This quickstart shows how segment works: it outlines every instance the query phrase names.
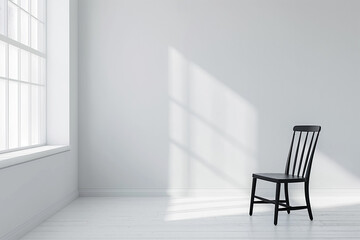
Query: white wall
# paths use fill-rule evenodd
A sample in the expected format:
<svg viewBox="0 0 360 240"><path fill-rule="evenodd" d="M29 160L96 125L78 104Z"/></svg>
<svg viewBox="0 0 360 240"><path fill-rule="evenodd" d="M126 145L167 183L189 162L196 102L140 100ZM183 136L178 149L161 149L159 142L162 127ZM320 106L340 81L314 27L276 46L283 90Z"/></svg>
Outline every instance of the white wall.
<svg viewBox="0 0 360 240"><path fill-rule="evenodd" d="M357 105L360 100L359 90L360 38L360 2L356 0L307 0L303 1L287 0L240 1L236 0L168 0L79 0L79 132L80 190L83 195L145 193L164 193L169 190L214 189L246 189L250 187L251 173L255 171L283 171L290 141L292 126L296 124L321 124L323 128L314 164L311 186L315 188L360 188L360 150L357 139L360 134L360 115Z"/></svg>
<svg viewBox="0 0 360 240"><path fill-rule="evenodd" d="M68 82L67 87L67 95L70 99L66 108L70 113L64 121L67 121L67 128L62 128L67 136L67 144L70 139L70 151L65 152L33 161L3 169L0 169L0 187L1 191L0 198L0 239L17 239L22 235L61 208L72 200L78 196L78 174L77 147L78 149L77 138L77 69L77 0L62 1L65 6L62 13L65 20L63 23L68 32L70 32L65 40L67 42L65 51L70 52L66 61L69 66L67 73L62 81ZM51 144L55 144L66 143L61 135L56 143L53 137ZM48 7L58 3L58 0L48 0ZM53 27L48 32L50 35L59 30ZM48 118L49 126L54 126L49 116ZM49 17L49 26L51 26L53 19ZM54 107L52 102L48 107ZM66 46L58 45L58 48ZM58 57L57 61L61 63L61 61ZM56 10L61 12L59 8ZM51 48L51 44L47 47ZM54 133L57 131L49 131Z"/></svg>

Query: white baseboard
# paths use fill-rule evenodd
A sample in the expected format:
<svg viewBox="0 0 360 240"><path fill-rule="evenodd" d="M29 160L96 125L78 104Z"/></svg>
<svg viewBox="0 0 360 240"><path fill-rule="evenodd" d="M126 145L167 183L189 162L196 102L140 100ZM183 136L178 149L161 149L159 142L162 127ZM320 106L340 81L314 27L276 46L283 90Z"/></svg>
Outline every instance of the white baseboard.
<svg viewBox="0 0 360 240"><path fill-rule="evenodd" d="M189 196L190 197L203 196L207 197L220 196L248 197L250 194L250 188L234 189L220 189L215 188L207 189L163 189L159 188L153 189L148 188L144 189L106 188L80 188L79 193L80 197L185 197ZM313 189L310 189L311 196L317 197L328 196L339 197L343 196L360 197L360 189L342 189L317 188ZM304 192L303 188L290 188L290 194L296 197L303 197ZM270 196L274 194L274 189L270 188L257 188L257 193L265 194Z"/></svg>
<svg viewBox="0 0 360 240"><path fill-rule="evenodd" d="M75 191L54 204L46 208L42 211L37 214L5 235L0 238L2 240L14 240L19 239L27 233L39 225L44 221L66 206L78 197L79 195L78 191Z"/></svg>
<svg viewBox="0 0 360 240"><path fill-rule="evenodd" d="M80 187L79 192L80 197L164 197L168 196L167 191L166 189L141 189L109 188L81 188Z"/></svg>
<svg viewBox="0 0 360 240"><path fill-rule="evenodd" d="M250 189L214 189L216 188L208 189L182 189L148 188L139 188L135 189L119 188L80 188L79 191L80 197L166 197L189 196L243 196L248 193L249 193Z"/></svg>

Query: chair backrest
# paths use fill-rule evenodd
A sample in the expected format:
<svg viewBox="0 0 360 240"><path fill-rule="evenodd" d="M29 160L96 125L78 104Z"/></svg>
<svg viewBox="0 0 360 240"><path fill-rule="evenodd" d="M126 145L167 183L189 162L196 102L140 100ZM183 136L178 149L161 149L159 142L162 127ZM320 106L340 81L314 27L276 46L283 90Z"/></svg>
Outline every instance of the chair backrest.
<svg viewBox="0 0 360 240"><path fill-rule="evenodd" d="M313 159L320 131L321 131L321 126L305 125L299 126L294 126L293 130L293 134L290 148L287 161L285 170L285 174L303 177L309 180L311 169Z"/></svg>

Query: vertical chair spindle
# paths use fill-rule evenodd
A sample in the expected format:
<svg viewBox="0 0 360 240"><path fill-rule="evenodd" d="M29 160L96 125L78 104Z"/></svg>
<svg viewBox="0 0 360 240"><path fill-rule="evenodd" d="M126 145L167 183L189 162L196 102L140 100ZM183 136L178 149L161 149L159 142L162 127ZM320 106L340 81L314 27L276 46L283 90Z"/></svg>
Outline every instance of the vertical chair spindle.
<svg viewBox="0 0 360 240"><path fill-rule="evenodd" d="M308 162L310 154L313 141L315 133L314 131L312 135L312 136L308 150L307 154L306 159L303 170L302 177L304 177Z"/></svg>
<svg viewBox="0 0 360 240"><path fill-rule="evenodd" d="M299 163L297 176L300 176L300 173L303 160L304 153L308 137L308 133L310 132L307 132L306 135L304 142L302 151L300 161Z"/></svg>
<svg viewBox="0 0 360 240"><path fill-rule="evenodd" d="M302 130L300 133L298 142L295 156L293 166L293 170L292 175L294 176L295 171L296 167L297 160L299 148L301 140L302 132Z"/></svg>

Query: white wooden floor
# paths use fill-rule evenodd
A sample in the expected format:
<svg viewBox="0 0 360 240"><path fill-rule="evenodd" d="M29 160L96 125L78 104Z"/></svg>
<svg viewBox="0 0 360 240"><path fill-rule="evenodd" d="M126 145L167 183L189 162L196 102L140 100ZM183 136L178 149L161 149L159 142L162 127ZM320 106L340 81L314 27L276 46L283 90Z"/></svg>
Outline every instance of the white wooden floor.
<svg viewBox="0 0 360 240"><path fill-rule="evenodd" d="M28 234L22 240L44 239L48 240L93 239L217 239L360 239L360 203L357 199L337 198L333 199L323 198L312 199L313 205L314 221L311 222L308 218L306 210L294 211L289 215L285 212L280 212L278 226L273 226L273 205L255 205L254 214L251 218L248 214L248 198L234 197L218 197L216 198L79 198Z"/></svg>

